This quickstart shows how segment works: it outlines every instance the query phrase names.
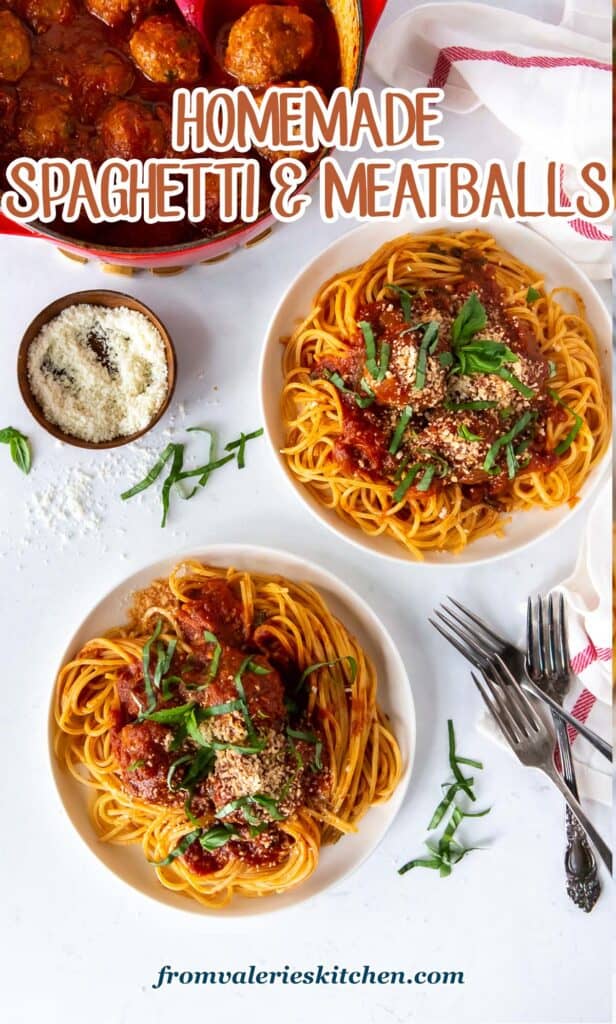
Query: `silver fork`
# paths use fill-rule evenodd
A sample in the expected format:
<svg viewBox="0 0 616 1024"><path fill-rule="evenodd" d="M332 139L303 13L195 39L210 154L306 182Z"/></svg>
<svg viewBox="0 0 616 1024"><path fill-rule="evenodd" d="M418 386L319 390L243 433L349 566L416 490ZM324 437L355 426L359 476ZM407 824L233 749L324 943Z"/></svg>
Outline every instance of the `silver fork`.
<svg viewBox="0 0 616 1024"><path fill-rule="evenodd" d="M486 705L496 720L506 740L522 764L542 771L563 795L580 825L586 830L610 873L612 869L612 856L611 851L555 768L553 761L554 736L537 712L520 686L498 656L493 665L485 666L481 669L484 685L472 671L472 678Z"/></svg>
<svg viewBox="0 0 616 1024"><path fill-rule="evenodd" d="M571 683L570 660L564 602L564 597L561 591L556 610L553 595L549 595L547 602L539 595L534 606L529 596L527 610L527 636L526 671L532 681L541 689L548 692L558 703L562 703ZM591 912L600 894L600 885L597 875L597 864L585 833L567 805L566 810L566 830L567 842L565 860L568 894L575 904L586 912ZM564 781L575 797L579 798L567 726L561 717L551 711L559 747Z"/></svg>
<svg viewBox="0 0 616 1024"><path fill-rule="evenodd" d="M607 760L612 761L612 751L610 745L587 726L568 712L548 693L541 690L526 674L526 661L524 652L500 636L479 617L453 598L449 597L453 609L444 605L434 613L440 621L429 620L442 636L476 667L481 668L486 658L496 655L500 657L523 687L548 706L556 714L567 722L589 741Z"/></svg>

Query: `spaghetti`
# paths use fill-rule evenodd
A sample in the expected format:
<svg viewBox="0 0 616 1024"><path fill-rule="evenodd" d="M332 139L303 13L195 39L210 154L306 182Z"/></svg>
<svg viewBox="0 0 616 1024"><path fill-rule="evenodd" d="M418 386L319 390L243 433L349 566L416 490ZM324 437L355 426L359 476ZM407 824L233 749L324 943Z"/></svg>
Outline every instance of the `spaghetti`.
<svg viewBox="0 0 616 1024"><path fill-rule="evenodd" d="M135 595L128 626L90 641L59 673L55 698L56 754L75 778L93 790L93 824L102 841L124 844L140 843L163 885L214 909L225 906L235 895L254 897L282 892L306 880L317 867L321 846L354 831L368 808L391 797L402 773L399 747L377 702L377 681L374 668L358 644L310 586L258 574L184 562L168 576Z"/></svg>
<svg viewBox="0 0 616 1024"><path fill-rule="evenodd" d="M457 233L439 231L404 236L385 245L366 262L333 278L319 290L310 313L284 345L282 413L286 438L283 452L291 471L317 501L369 535L393 537L417 559L429 550L459 552L470 542L489 533L501 535L512 511L537 507L548 509L575 501L579 489L609 445L610 415L592 330L586 321L581 297L569 287L546 290L540 275L500 247L491 235L474 229Z"/></svg>

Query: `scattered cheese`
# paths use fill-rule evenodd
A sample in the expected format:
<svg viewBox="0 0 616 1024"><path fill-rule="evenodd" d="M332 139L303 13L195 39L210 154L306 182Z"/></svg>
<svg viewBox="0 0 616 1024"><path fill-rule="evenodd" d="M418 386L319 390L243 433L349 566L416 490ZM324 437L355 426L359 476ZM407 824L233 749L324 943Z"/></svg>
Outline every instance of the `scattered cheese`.
<svg viewBox="0 0 616 1024"><path fill-rule="evenodd" d="M69 307L44 326L30 346L28 357L28 373L32 392L47 419L68 434L94 444L133 434L145 429L162 406L166 395L168 374L165 346L160 333L143 313L123 307L112 308L80 304Z"/></svg>

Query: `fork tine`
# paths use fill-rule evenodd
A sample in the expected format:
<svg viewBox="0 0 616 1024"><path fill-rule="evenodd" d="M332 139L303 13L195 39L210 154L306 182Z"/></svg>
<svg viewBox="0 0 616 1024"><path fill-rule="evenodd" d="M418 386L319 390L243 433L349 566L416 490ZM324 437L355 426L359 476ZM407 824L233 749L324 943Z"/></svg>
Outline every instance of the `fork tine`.
<svg viewBox="0 0 616 1024"><path fill-rule="evenodd" d="M529 595L527 602L526 631L526 662L531 675L537 672L536 642L533 611L533 601Z"/></svg>
<svg viewBox="0 0 616 1024"><path fill-rule="evenodd" d="M561 660L561 669L566 672L570 670L570 660L568 638L567 625L565 609L564 595L562 590L559 595L558 610L558 620L559 624L558 635L558 649Z"/></svg>
<svg viewBox="0 0 616 1024"><path fill-rule="evenodd" d="M555 626L554 607L553 596L550 592L548 599L548 647L551 671L555 673L558 664L555 637L556 628Z"/></svg>
<svg viewBox="0 0 616 1024"><path fill-rule="evenodd" d="M490 665L492 672L496 677L510 701L516 708L522 717L527 733L529 729L536 733L542 729L543 723L535 708L526 695L519 683L500 656L495 656L492 660Z"/></svg>
<svg viewBox="0 0 616 1024"><path fill-rule="evenodd" d="M455 599L449 595L447 599L461 612L469 619L493 642L493 646L497 647L499 652L504 648L505 642L501 636L500 636L489 627L486 622Z"/></svg>
<svg viewBox="0 0 616 1024"><path fill-rule="evenodd" d="M496 652L487 648L481 644L480 639L470 629L454 612L442 605L441 610L434 613L458 636L465 642L476 652L479 657L486 658L493 656Z"/></svg>
<svg viewBox="0 0 616 1024"><path fill-rule="evenodd" d="M489 671L492 682L498 687L502 702L511 718L515 721L518 731L523 737L528 737L535 731L529 723L525 707L520 707L519 700L516 699L517 695L510 683L510 677L508 672L504 670L504 663L494 658L489 664Z"/></svg>
<svg viewBox="0 0 616 1024"><path fill-rule="evenodd" d="M518 742L516 734L507 719L506 714L484 669L481 669L482 675L490 695L490 697L473 671L471 674L472 678L487 708L494 718L499 726L506 740L513 746Z"/></svg>
<svg viewBox="0 0 616 1024"><path fill-rule="evenodd" d="M431 617L427 619L439 633L453 646L461 653L463 657L477 667L481 667L479 661L472 651L461 643L456 637L444 629L439 623L435 622Z"/></svg>
<svg viewBox="0 0 616 1024"><path fill-rule="evenodd" d="M539 669L542 674L546 672L545 644L543 606L543 601L541 595L537 596L537 621Z"/></svg>
<svg viewBox="0 0 616 1024"><path fill-rule="evenodd" d="M493 665L489 670L487 666L482 669L482 676L501 712L501 720L499 723L503 730L513 743L518 743L526 734L525 730L518 720L512 709L508 704L504 696L504 689L493 677Z"/></svg>

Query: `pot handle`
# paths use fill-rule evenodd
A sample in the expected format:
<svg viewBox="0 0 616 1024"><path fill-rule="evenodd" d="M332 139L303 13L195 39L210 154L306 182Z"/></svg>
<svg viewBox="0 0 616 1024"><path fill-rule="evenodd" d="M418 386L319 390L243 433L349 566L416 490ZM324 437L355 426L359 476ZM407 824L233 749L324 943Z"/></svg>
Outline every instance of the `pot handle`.
<svg viewBox="0 0 616 1024"><path fill-rule="evenodd" d="M364 33L364 48L367 47L374 33L380 18L386 6L387 0L361 0L361 5L363 17Z"/></svg>
<svg viewBox="0 0 616 1024"><path fill-rule="evenodd" d="M42 237L33 231L26 225L15 221L0 212L0 234L10 235L22 237Z"/></svg>

